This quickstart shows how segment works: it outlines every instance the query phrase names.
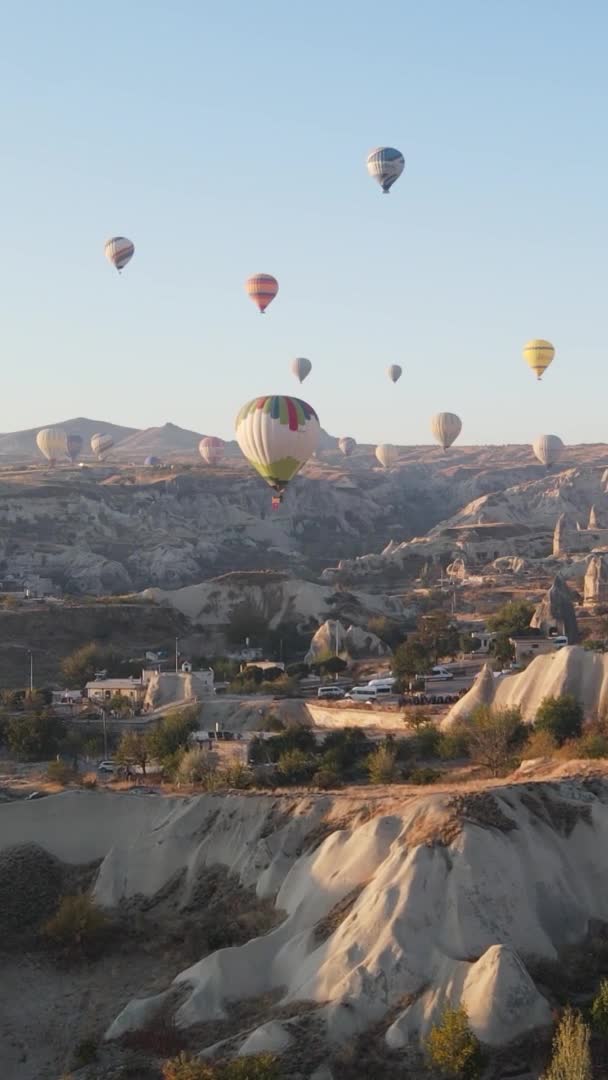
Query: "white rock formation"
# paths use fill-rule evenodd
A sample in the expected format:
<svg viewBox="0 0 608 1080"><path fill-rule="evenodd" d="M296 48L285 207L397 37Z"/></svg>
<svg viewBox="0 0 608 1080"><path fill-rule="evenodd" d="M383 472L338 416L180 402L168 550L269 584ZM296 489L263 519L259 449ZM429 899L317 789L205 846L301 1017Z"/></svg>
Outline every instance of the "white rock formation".
<svg viewBox="0 0 608 1080"><path fill-rule="evenodd" d="M584 606L594 608L608 600L608 557L598 554L592 556L588 561L584 581Z"/></svg>
<svg viewBox="0 0 608 1080"><path fill-rule="evenodd" d="M336 653L340 656L347 659L382 657L391 655L392 651L389 646L373 633L365 630L359 626L351 625L345 628L339 620L326 620L315 633L311 641L309 650L305 657L305 662L309 664L323 656Z"/></svg>
<svg viewBox="0 0 608 1080"><path fill-rule="evenodd" d="M493 679L491 685L486 675L482 672L473 686L450 710L442 722L442 729L448 729L471 713L479 702L498 707L520 707L524 722L533 722L540 704L545 697L572 694L582 705L587 717L592 718L604 713L608 707L608 655L587 651L577 645L539 656L522 672ZM483 689L478 683L483 678Z"/></svg>
<svg viewBox="0 0 608 1080"><path fill-rule="evenodd" d="M531 982L524 963L529 955L554 960L560 947L584 939L590 919L608 919L608 785L600 792L569 781L544 785L522 784L466 795L432 794L402 802L388 794L386 807L369 820L364 796L286 798L234 796L137 800L127 794L69 793L45 799L44 806L23 802L3 806L0 848L33 840L71 864L102 857L94 892L99 903L112 907L128 896L152 897L181 872L179 900L187 906L204 867L221 864L264 897L271 897L286 917L273 931L242 946L220 949L177 975L173 985L183 992L175 1015L178 1025L189 1026L225 1018L233 1000L280 992L282 1007L314 1002L329 1041L345 1041L378 1022L408 997L413 1001L392 1020L387 1037L393 1047L422 1038L445 1001L466 1004L475 1033L495 1046L550 1020L550 1006ZM128 1003L106 1035L110 1039L150 1021L172 999L166 993ZM289 1033L288 1021L269 1019L252 1037L257 1047L280 1044Z"/></svg>

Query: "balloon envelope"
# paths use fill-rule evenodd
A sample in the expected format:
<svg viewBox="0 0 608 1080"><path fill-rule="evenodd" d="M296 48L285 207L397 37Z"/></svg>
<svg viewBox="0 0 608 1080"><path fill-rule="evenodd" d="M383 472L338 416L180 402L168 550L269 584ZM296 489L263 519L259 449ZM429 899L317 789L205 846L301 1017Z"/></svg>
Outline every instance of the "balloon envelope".
<svg viewBox="0 0 608 1080"><path fill-rule="evenodd" d="M302 357L292 360L291 367L292 372L297 378L301 384L309 374L312 368L311 360Z"/></svg>
<svg viewBox="0 0 608 1080"><path fill-rule="evenodd" d="M217 437L204 437L199 444L199 452L201 457L207 464L214 465L220 462L224 455L225 444L223 440Z"/></svg>
<svg viewBox="0 0 608 1080"><path fill-rule="evenodd" d="M442 412L433 416L431 420L431 431L437 442L446 450L451 446L462 430L462 423L459 417L455 414L447 412Z"/></svg>
<svg viewBox="0 0 608 1080"><path fill-rule="evenodd" d="M275 395L258 397L248 402L237 415L235 423L236 437L241 450L251 465L278 494L272 505L279 501L287 484L303 466L316 449L320 434L319 420L313 408L304 401L290 396Z"/></svg>
<svg viewBox="0 0 608 1080"><path fill-rule="evenodd" d="M81 453L83 444L83 438L78 434L74 433L67 435L66 446L67 455L73 463L74 463Z"/></svg>
<svg viewBox="0 0 608 1080"><path fill-rule="evenodd" d="M395 364L388 367L387 372L389 379L395 384L400 378L402 374L402 370L401 366Z"/></svg>
<svg viewBox="0 0 608 1080"><path fill-rule="evenodd" d="M98 458L102 462L105 456L114 444L113 438L109 435L102 433L96 433L91 438L90 446L93 452Z"/></svg>
<svg viewBox="0 0 608 1080"><path fill-rule="evenodd" d="M157 466L161 464L160 458L154 455L150 455L145 458L144 463L145 466L150 467Z"/></svg>
<svg viewBox="0 0 608 1080"><path fill-rule="evenodd" d="M534 339L526 343L523 349L523 357L530 368L535 372L537 379L541 379L544 372L552 362L555 354L554 346L549 342L543 339Z"/></svg>
<svg viewBox="0 0 608 1080"><path fill-rule="evenodd" d="M264 313L267 307L278 293L279 287L278 281L272 275L266 274L256 274L248 278L245 286L248 293L251 298L257 306L261 313Z"/></svg>
<svg viewBox="0 0 608 1080"><path fill-rule="evenodd" d="M341 452L347 457L351 455L356 447L356 440L351 437L341 437L338 442L338 446Z"/></svg>
<svg viewBox="0 0 608 1080"><path fill-rule="evenodd" d="M57 459L67 454L67 436L65 431L58 427L49 427L39 431L36 437L36 441L38 448L51 464L54 464Z"/></svg>
<svg viewBox="0 0 608 1080"><path fill-rule="evenodd" d="M121 236L117 236L110 239L105 243L104 252L106 257L119 272L125 267L132 257L135 249L131 240Z"/></svg>
<svg viewBox="0 0 608 1080"><path fill-rule="evenodd" d="M537 437L532 446L533 451L538 460L544 465L549 467L558 461L562 456L564 449L564 445L560 437L553 434L545 434Z"/></svg>
<svg viewBox="0 0 608 1080"><path fill-rule="evenodd" d="M379 147L370 152L367 159L367 166L368 172L381 186L384 193L389 193L391 187L401 175L404 169L405 161L401 152L395 148L387 147Z"/></svg>
<svg viewBox="0 0 608 1080"><path fill-rule="evenodd" d="M390 444L381 444L376 447L375 454L377 459L384 468L389 468L397 459L398 453L395 447Z"/></svg>

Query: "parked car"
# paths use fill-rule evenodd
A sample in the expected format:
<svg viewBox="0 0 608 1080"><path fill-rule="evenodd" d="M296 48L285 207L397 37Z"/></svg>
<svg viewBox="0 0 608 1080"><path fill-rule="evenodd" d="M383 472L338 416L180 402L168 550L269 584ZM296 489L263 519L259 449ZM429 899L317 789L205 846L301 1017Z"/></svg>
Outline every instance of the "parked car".
<svg viewBox="0 0 608 1080"><path fill-rule="evenodd" d="M454 673L442 665L438 665L433 667L429 673L416 675L416 679L427 681L439 681L450 680L454 678Z"/></svg>
<svg viewBox="0 0 608 1080"><path fill-rule="evenodd" d="M98 764L97 769L98 772L108 774L113 774L117 772L117 766L111 761L102 761Z"/></svg>
<svg viewBox="0 0 608 1080"><path fill-rule="evenodd" d="M320 699L340 699L345 697L345 692L342 687L334 685L320 686L317 691L317 697Z"/></svg>
<svg viewBox="0 0 608 1080"><path fill-rule="evenodd" d="M365 686L354 686L345 696L345 698L355 701L365 701L375 699L379 696L376 688Z"/></svg>

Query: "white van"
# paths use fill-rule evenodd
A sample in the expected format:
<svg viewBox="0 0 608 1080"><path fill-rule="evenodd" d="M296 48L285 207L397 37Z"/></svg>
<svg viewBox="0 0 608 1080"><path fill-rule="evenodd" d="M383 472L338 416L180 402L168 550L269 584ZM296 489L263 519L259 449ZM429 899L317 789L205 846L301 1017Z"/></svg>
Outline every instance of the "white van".
<svg viewBox="0 0 608 1080"><path fill-rule="evenodd" d="M396 677L386 677L382 678L378 677L379 678L373 678L367 683L368 687L387 692L391 692L397 681Z"/></svg>
<svg viewBox="0 0 608 1080"><path fill-rule="evenodd" d="M346 696L346 698L354 701L365 701L375 699L379 696L376 688L367 686L354 686Z"/></svg>
<svg viewBox="0 0 608 1080"><path fill-rule="evenodd" d="M345 692L342 687L334 685L320 686L317 691L317 697L320 699L340 699L345 696Z"/></svg>
<svg viewBox="0 0 608 1080"><path fill-rule="evenodd" d="M431 681L439 681L450 680L454 678L454 676L452 672L444 666L439 665L433 667L429 673L418 675L415 677L420 680Z"/></svg>

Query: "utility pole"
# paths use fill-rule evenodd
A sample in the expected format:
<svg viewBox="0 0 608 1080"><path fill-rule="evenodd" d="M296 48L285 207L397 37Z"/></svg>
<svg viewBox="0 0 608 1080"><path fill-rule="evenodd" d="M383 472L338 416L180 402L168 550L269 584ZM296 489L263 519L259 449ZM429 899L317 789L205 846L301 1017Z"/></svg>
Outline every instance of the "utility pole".
<svg viewBox="0 0 608 1080"><path fill-rule="evenodd" d="M33 665L33 654L31 650L29 651L30 667L30 695L32 695L34 688Z"/></svg>
<svg viewBox="0 0 608 1080"><path fill-rule="evenodd" d="M175 639L175 672L177 675L178 671L178 644L179 640L177 636Z"/></svg>

